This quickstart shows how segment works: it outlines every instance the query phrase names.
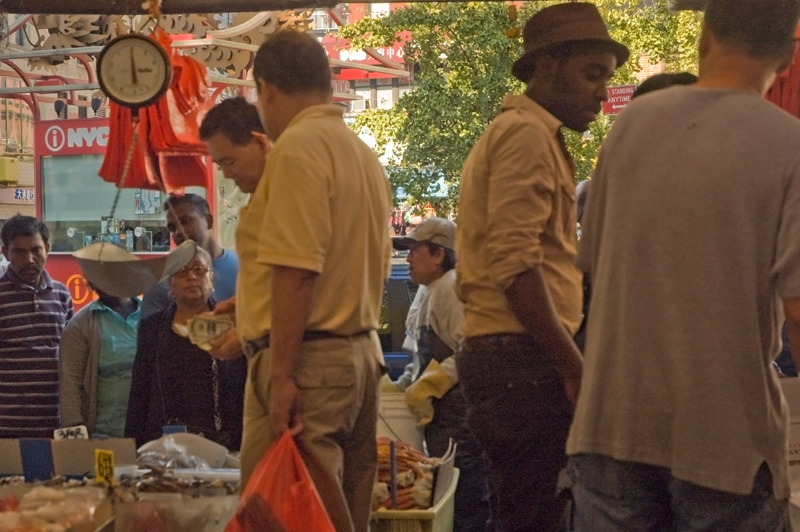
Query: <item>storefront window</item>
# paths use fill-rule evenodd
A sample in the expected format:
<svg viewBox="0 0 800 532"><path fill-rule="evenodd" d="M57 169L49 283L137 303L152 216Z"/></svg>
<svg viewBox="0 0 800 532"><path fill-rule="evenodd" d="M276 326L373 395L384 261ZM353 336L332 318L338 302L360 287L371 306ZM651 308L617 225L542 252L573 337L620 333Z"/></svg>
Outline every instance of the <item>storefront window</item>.
<svg viewBox="0 0 800 532"><path fill-rule="evenodd" d="M121 191L113 219L109 217L117 191L115 184L103 181L97 174L102 163L103 154L78 155L42 157L42 196L43 218L51 233L52 252L72 252L92 243L102 241L110 241L120 245L133 252L168 252L170 247L169 233L165 226L165 215L162 208L165 199L163 193L153 190L126 188ZM206 190L201 187L187 187L187 191L206 197Z"/></svg>

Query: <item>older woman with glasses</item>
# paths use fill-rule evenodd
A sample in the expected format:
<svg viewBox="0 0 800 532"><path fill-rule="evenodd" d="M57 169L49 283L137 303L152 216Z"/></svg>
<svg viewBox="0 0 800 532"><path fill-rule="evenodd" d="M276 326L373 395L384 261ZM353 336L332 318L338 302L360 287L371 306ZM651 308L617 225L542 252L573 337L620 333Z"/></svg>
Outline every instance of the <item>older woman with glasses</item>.
<svg viewBox="0 0 800 532"><path fill-rule="evenodd" d="M138 446L162 436L164 427L170 425L185 426L187 431L200 434L233 450L238 449L241 439L242 419L231 419L229 405L236 399L230 396L231 388L221 382L216 360L212 359L207 352L191 343L187 335L187 321L193 317L213 309L211 256L199 246L195 257L182 269L172 275L168 282L173 302L171 306L142 320L139 326L137 352L133 367L132 380L125 429L125 436L135 438Z"/></svg>

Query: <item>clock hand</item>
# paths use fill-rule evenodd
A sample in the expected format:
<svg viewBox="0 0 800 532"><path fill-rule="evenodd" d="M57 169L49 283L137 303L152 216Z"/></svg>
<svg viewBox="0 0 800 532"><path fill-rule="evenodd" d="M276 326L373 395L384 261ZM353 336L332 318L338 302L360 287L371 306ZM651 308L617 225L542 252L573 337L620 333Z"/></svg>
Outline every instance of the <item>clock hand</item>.
<svg viewBox="0 0 800 532"><path fill-rule="evenodd" d="M136 85L138 82L135 62L133 52L133 47L129 48L130 52L130 58L131 78L132 84Z"/></svg>

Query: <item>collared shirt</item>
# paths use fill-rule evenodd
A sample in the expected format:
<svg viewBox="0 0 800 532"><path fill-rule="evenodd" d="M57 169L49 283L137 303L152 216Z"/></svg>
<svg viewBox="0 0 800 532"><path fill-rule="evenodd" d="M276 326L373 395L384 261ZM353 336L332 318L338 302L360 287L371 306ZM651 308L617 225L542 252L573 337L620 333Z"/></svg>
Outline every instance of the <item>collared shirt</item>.
<svg viewBox="0 0 800 532"><path fill-rule="evenodd" d="M458 299L455 289L456 274L454 270L448 270L439 278L427 285L417 313L415 328L416 342L419 342L420 329L430 328L435 335L455 354L461 339L461 326L463 319L463 303ZM444 360L440 362L440 366L454 384L458 382L455 357L450 356ZM418 364L417 356L414 361Z"/></svg>
<svg viewBox="0 0 800 532"><path fill-rule="evenodd" d="M423 327L431 327L435 333L454 353L457 349L461 338L461 325L463 318L463 305L458 298L454 288L456 275L454 270L450 270L426 286L425 295L420 304L415 325L417 330Z"/></svg>
<svg viewBox="0 0 800 532"><path fill-rule="evenodd" d="M285 266L312 271L319 274L315 282L311 314L305 328L309 330L323 330L346 335L377 328L385 283L390 269L390 240L388 230L388 217L390 213L390 188L378 158L343 122L341 108L333 105L316 105L303 110L291 122L272 148L263 175L248 205L241 210L236 237L240 263L236 294L237 329L243 342L259 338L270 332L272 321L271 294L272 267Z"/></svg>
<svg viewBox="0 0 800 532"><path fill-rule="evenodd" d="M0 279L0 437L6 438L29 437L52 437L52 431L59 427L58 408L58 353L59 339L66 323L74 315L71 297L67 289L62 283L53 280L43 271L40 285L36 288L25 284L9 268Z"/></svg>
<svg viewBox="0 0 800 532"><path fill-rule="evenodd" d="M98 299L90 305L91 311L97 313L102 333L100 342L101 348L98 363L97 388L97 401L98 405L95 432L114 437L120 437L124 435L125 420L131 384L131 375L137 347L137 329L139 321L141 305L139 301L137 309L125 318Z"/></svg>
<svg viewBox="0 0 800 532"><path fill-rule="evenodd" d="M509 307L505 292L519 275L536 266L540 267L559 317L570 332L574 333L580 324L582 299L581 274L575 266L576 237L575 184L570 161L565 155L558 138L561 122L528 97L519 95L505 97L500 114L487 129L468 157L462 175L457 237L457 289L465 308L463 331L465 337L499 333L524 333L524 328Z"/></svg>

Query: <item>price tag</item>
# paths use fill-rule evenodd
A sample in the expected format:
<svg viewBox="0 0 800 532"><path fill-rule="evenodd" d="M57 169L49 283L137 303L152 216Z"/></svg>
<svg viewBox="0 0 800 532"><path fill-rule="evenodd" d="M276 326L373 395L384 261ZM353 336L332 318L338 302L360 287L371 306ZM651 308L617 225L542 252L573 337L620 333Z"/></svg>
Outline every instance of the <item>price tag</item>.
<svg viewBox="0 0 800 532"><path fill-rule="evenodd" d="M113 484L114 480L114 455L113 451L99 449L95 449L95 463L96 481L99 483L104 483Z"/></svg>
<svg viewBox="0 0 800 532"><path fill-rule="evenodd" d="M57 429L54 432L53 439L57 440L72 439L89 439L88 428L84 425L77 425L79 426L68 427Z"/></svg>

